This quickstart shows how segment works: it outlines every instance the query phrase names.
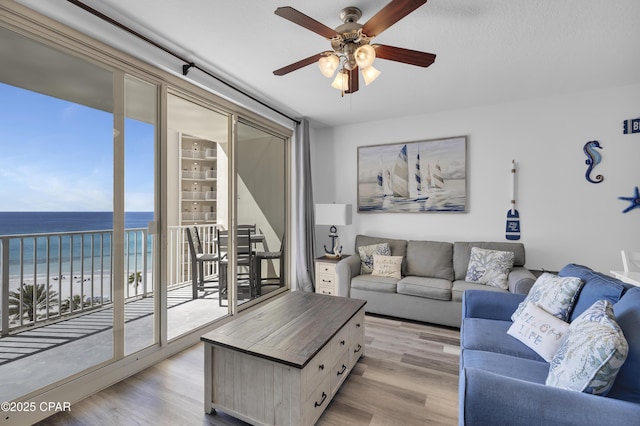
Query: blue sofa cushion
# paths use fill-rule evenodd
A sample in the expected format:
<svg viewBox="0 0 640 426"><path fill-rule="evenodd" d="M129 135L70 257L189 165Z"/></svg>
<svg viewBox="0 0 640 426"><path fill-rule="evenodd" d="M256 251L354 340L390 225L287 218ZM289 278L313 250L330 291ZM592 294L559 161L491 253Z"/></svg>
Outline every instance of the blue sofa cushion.
<svg viewBox="0 0 640 426"><path fill-rule="evenodd" d="M473 350L466 350L462 353L461 360L461 368L475 368L496 374L533 383L544 384L548 374L549 366L544 360L538 361L526 359L499 353Z"/></svg>
<svg viewBox="0 0 640 426"><path fill-rule="evenodd" d="M512 321L506 321L477 318L464 318L461 329L461 347L465 352L469 350L484 351L492 353L497 353L542 362L546 362L537 353L515 338L507 334L508 329L512 325ZM548 371L548 365L545 374L545 378Z"/></svg>
<svg viewBox="0 0 640 426"><path fill-rule="evenodd" d="M620 299L628 287L621 281L601 273L596 272L585 266L574 264L568 264L559 271L558 275L562 277L577 277L583 280L584 284L574 305L573 310L570 315L570 323L597 301L602 299L607 300L614 304Z"/></svg>
<svg viewBox="0 0 640 426"><path fill-rule="evenodd" d="M636 287L629 290L614 306L614 311L617 323L621 328L629 346L627 358L625 362L620 369L612 387L607 396L613 398L638 403L640 403L640 288Z"/></svg>

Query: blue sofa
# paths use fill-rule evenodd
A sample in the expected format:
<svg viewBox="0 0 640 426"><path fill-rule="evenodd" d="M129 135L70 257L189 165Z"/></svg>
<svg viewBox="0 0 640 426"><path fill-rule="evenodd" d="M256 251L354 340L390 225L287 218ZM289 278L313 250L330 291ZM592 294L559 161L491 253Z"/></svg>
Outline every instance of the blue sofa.
<svg viewBox="0 0 640 426"><path fill-rule="evenodd" d="M629 344L628 356L607 396L598 396L544 385L550 366L537 353L506 333L513 321L509 318L526 295L469 290L463 294L459 391L459 425L466 425L640 425L640 289L580 265L569 264L559 272L560 276L580 277L585 283L579 294L570 318L574 319L598 300L607 299L613 303L616 319Z"/></svg>

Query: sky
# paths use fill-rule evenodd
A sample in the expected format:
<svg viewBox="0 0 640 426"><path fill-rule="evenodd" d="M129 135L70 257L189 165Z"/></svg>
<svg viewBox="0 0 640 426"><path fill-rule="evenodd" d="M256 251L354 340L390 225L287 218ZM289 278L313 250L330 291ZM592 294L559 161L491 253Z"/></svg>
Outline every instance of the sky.
<svg viewBox="0 0 640 426"><path fill-rule="evenodd" d="M113 211L113 114L63 100L0 83L0 211ZM154 129L152 125L127 118L125 124L125 211L153 211L153 187Z"/></svg>

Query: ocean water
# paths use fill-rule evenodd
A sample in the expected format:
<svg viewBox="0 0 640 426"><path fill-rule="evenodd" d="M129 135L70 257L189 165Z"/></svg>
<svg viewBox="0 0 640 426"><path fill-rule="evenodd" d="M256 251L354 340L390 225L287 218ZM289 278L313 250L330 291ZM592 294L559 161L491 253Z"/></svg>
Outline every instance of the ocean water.
<svg viewBox="0 0 640 426"><path fill-rule="evenodd" d="M0 212L0 237L13 236L9 242L9 261L10 289L15 288L21 280L26 283L41 282L46 275L52 280L79 280L110 281L113 217L112 212ZM125 217L125 263L139 272L145 255L150 266L152 247L152 237L147 235L146 253L143 253L143 233L134 229L145 229L149 221L153 220L153 212L126 212ZM0 270L8 265L2 265L0 259ZM21 235L31 235L26 238L18 237Z"/></svg>
<svg viewBox="0 0 640 426"><path fill-rule="evenodd" d="M113 212L0 212L0 236L7 235L85 231L109 230L113 229ZM153 220L153 212L125 212L125 228L146 228L149 221Z"/></svg>

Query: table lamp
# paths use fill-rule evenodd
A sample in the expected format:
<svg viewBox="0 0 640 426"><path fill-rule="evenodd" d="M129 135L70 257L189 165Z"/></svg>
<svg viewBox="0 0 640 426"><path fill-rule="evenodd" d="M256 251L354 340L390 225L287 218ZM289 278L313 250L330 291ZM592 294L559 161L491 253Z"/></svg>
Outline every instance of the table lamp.
<svg viewBox="0 0 640 426"><path fill-rule="evenodd" d="M352 209L350 204L316 204L315 217L315 221L316 225L330 225L330 231L331 245L329 250L324 244L325 255L326 257L337 258L341 257L342 247L339 243L336 226L341 226L350 225L352 222Z"/></svg>

